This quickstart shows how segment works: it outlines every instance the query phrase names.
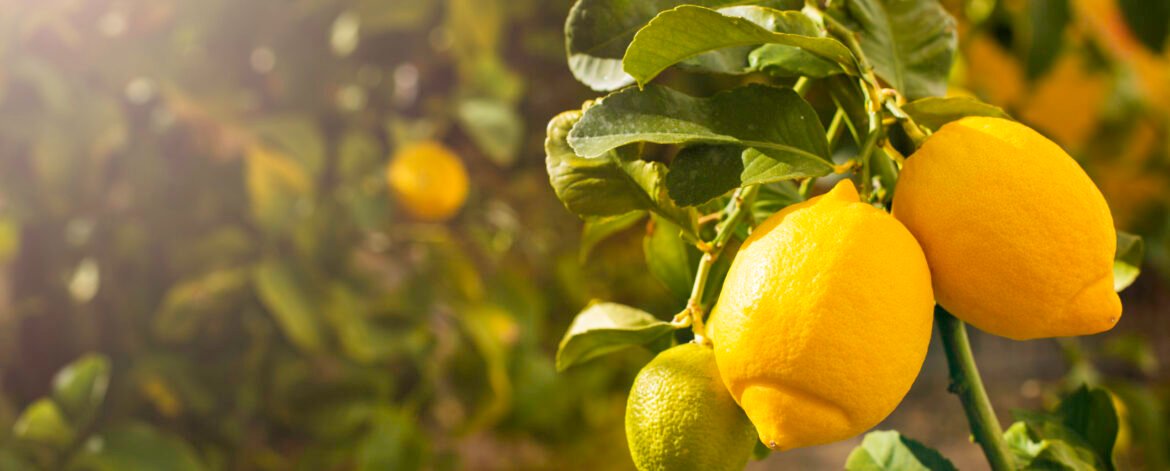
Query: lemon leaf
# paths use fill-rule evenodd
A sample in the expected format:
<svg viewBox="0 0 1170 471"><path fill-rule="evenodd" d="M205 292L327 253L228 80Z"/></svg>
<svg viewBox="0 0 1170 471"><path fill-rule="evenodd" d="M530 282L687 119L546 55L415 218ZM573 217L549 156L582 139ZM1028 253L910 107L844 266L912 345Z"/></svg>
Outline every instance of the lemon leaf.
<svg viewBox="0 0 1170 471"><path fill-rule="evenodd" d="M855 62L852 55L844 45L834 39L824 37L824 32L810 19L799 12L776 10L758 7L737 7L719 12L694 5L684 5L660 13L638 32L625 52L622 62L624 71L636 79L638 85L644 85L670 66L706 52L728 48L769 44L777 44L796 48L836 65L843 71L856 72Z"/></svg>
<svg viewBox="0 0 1170 471"><path fill-rule="evenodd" d="M947 87L947 79L957 47L957 31L955 21L936 0L905 1L901 0L850 0L844 3L848 15L859 25L861 46L879 77L910 99L944 95Z"/></svg>
<svg viewBox="0 0 1170 471"><path fill-rule="evenodd" d="M85 443L70 464L70 469L83 469L99 471L108 471L148 469L179 471L200 471L208 468L200 460L196 451L187 443L181 439L145 424L134 423L114 427L92 437Z"/></svg>
<svg viewBox="0 0 1170 471"><path fill-rule="evenodd" d="M1130 286L1136 279L1140 273L1141 262L1144 255L1144 240L1139 236L1120 231L1117 231L1117 245L1113 267L1115 291L1120 292Z"/></svg>
<svg viewBox="0 0 1170 471"><path fill-rule="evenodd" d="M896 431L875 431L866 435L861 444L850 453L844 468L849 471L881 471L888 470L911 471L956 471L955 466L939 452L903 435Z"/></svg>
<svg viewBox="0 0 1170 471"><path fill-rule="evenodd" d="M570 10L565 27L566 48L570 70L579 81L597 91L611 91L633 83L634 79L623 71L622 59L635 34L661 11L685 4L694 4L712 8L745 2L735 0L578 0ZM793 1L792 6L799 9L800 3Z"/></svg>
<svg viewBox="0 0 1170 471"><path fill-rule="evenodd" d="M41 398L28 406L16 420L13 426L13 433L16 438L35 443L47 445L57 448L64 448L73 440L75 433L74 428L68 421L57 404L53 400L46 398Z"/></svg>
<svg viewBox="0 0 1170 471"><path fill-rule="evenodd" d="M572 366L586 362L594 358L633 346L648 344L672 332L675 328L670 323L659 320L650 314L635 308L614 303L597 303L591 305L577 315L560 343L556 357L556 370L562 371Z"/></svg>
<svg viewBox="0 0 1170 471"><path fill-rule="evenodd" d="M792 90L759 85L750 85L723 92L707 98L693 97L665 87L651 85L642 90L632 88L612 94L586 110L570 131L567 141L576 154L590 159L603 158L610 150L638 142L690 145L706 144L723 146L714 156L741 148L742 169L736 185L758 184L828 174L832 169L823 127L814 109ZM679 171L683 173L666 181L667 187L673 196L686 203L706 200L731 186L726 158L712 158L683 157L688 167ZM717 183L694 184L702 174L721 175Z"/></svg>
<svg viewBox="0 0 1170 471"><path fill-rule="evenodd" d="M54 376L52 397L65 414L78 423L85 423L91 418L104 401L109 383L111 367L109 359L101 354L87 354L67 365Z"/></svg>
<svg viewBox="0 0 1170 471"><path fill-rule="evenodd" d="M1057 469L1114 470L1113 449L1119 429L1119 422L1110 393L1103 388L1082 386L1062 400L1058 407L1052 412L1012 411L1018 422L1012 425L1004 434L1005 440L1023 469Z"/></svg>
<svg viewBox="0 0 1170 471"><path fill-rule="evenodd" d="M647 265L651 274L665 285L677 301L685 304L694 283L695 270L700 254L694 246L684 241L680 236L681 229L676 225L660 217L654 217L652 226L643 240L643 249Z"/></svg>
<svg viewBox="0 0 1170 471"><path fill-rule="evenodd" d="M902 109L908 114L919 124L935 130L950 122L969 116L980 116L1012 119L1002 108L985 103L977 99L969 97L927 97L906 104Z"/></svg>

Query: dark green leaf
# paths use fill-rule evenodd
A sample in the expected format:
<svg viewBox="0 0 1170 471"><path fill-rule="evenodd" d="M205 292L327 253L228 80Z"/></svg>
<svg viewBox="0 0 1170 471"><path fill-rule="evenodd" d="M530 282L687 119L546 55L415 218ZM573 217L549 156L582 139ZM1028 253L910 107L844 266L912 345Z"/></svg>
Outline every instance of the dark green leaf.
<svg viewBox="0 0 1170 471"><path fill-rule="evenodd" d="M843 69L837 64L821 58L801 48L779 44L766 44L752 51L748 58L750 70L759 70L774 76L787 77L805 76L815 78L821 78L844 73Z"/></svg>
<svg viewBox="0 0 1170 471"><path fill-rule="evenodd" d="M1121 292L1133 283L1140 273L1141 263L1144 256L1144 240L1139 236L1118 230L1117 235L1117 244L1113 268L1114 276L1114 287L1117 292Z"/></svg>
<svg viewBox="0 0 1170 471"><path fill-rule="evenodd" d="M623 231L646 218L645 211L632 211L618 216L604 217L596 217L586 218L581 238L579 253L579 260L583 263L588 259L591 252L598 244L611 236Z"/></svg>
<svg viewBox="0 0 1170 471"><path fill-rule="evenodd" d="M1042 2L1030 2L1026 5L1029 11L1030 27L1030 40L1025 64L1028 77L1035 78L1044 74L1052 65L1060 54L1065 38L1065 31L1071 20L1070 0L1047 0Z"/></svg>
<svg viewBox="0 0 1170 471"><path fill-rule="evenodd" d="M30 404L17 419L13 425L13 435L19 439L56 448L63 448L73 441L75 433L74 428L68 421L58 406L52 399L42 398Z"/></svg>
<svg viewBox="0 0 1170 471"><path fill-rule="evenodd" d="M799 48L851 71L855 71L854 59L846 47L836 40L824 37L813 21L798 12L782 11L756 7L740 7L727 10L728 16L707 8L685 5L661 13L640 30L626 51L622 62L625 71L642 86L670 66L701 53L725 48L766 44L780 44Z"/></svg>
<svg viewBox="0 0 1170 471"><path fill-rule="evenodd" d="M743 153L744 170L740 179L742 184L753 184L822 175L831 172L824 130L814 109L792 90L758 85L749 85L720 93L708 98L695 98L664 87L648 86L643 90L629 89L608 96L600 103L588 109L569 134L568 143L581 155L589 157L601 155L614 148L636 142L652 142L666 144L714 144L731 145L750 149Z"/></svg>
<svg viewBox="0 0 1170 471"><path fill-rule="evenodd" d="M698 206L739 186L744 168L742 155L744 151L743 147L722 145L696 145L682 149L671 163L669 171L666 176L666 184L670 197L681 206Z"/></svg>
<svg viewBox="0 0 1170 471"><path fill-rule="evenodd" d="M957 46L957 34L955 21L936 0L850 0L845 3L849 15L861 25L861 46L879 77L911 100L931 96L943 96L946 92L948 75Z"/></svg>
<svg viewBox="0 0 1170 471"><path fill-rule="evenodd" d="M903 106L903 110L920 125L936 130L940 128L947 123L969 116L980 116L1010 119L1007 113L1000 108L969 97L929 97L913 101Z"/></svg>
<svg viewBox="0 0 1170 471"><path fill-rule="evenodd" d="M111 367L109 359L103 355L97 354L88 354L76 360L63 368L55 375L53 383L53 398L61 408L65 414L76 422L84 422L91 418L104 401L110 378Z"/></svg>
<svg viewBox="0 0 1170 471"><path fill-rule="evenodd" d="M902 436L898 431L877 431L867 434L860 445L851 452L845 464L845 469L851 471L955 471L954 465L937 451L909 438Z"/></svg>
<svg viewBox="0 0 1170 471"><path fill-rule="evenodd" d="M202 462L193 448L181 439L143 424L130 424L113 427L90 438L70 463L69 469L81 471L119 471L142 470L167 471L202 471L208 468Z"/></svg>
<svg viewBox="0 0 1170 471"><path fill-rule="evenodd" d="M655 216L648 234L644 237L643 246L644 254L650 273L667 287L677 300L684 302L688 299L694 280L694 272L699 256L698 250L691 244L684 241L679 227L660 217Z"/></svg>
<svg viewBox="0 0 1170 471"><path fill-rule="evenodd" d="M560 343L556 358L557 371L561 371L594 358L633 346L644 345L672 332L674 328L670 323L658 320L653 315L631 307L613 303L599 303L591 305L577 315Z"/></svg>
<svg viewBox="0 0 1170 471"><path fill-rule="evenodd" d="M1061 401L1057 412L1063 419L1065 425L1083 437L1106 466L1105 469L1113 470L1113 450L1119 429L1118 420L1111 395L1106 389L1083 386Z"/></svg>
<svg viewBox="0 0 1170 471"><path fill-rule="evenodd" d="M1005 432L1005 439L1022 467L1026 469L1059 469L1114 470L1113 450L1119 428L1118 418L1109 392L1103 389L1083 386L1064 399L1053 413L1044 413L1025 411L1013 411L1013 415L1020 420Z"/></svg>
<svg viewBox="0 0 1170 471"><path fill-rule="evenodd" d="M570 70L577 79L595 90L602 91L614 90L633 83L633 79L622 70L622 60L627 48L638 31L660 12L684 4L692 4L713 8L742 2L735 0L578 0L569 13L565 28L567 53Z"/></svg>
<svg viewBox="0 0 1170 471"><path fill-rule="evenodd" d="M779 211L790 205L803 201L795 184L789 181L783 181L760 186L756 197L751 207L753 219L758 223Z"/></svg>
<svg viewBox="0 0 1170 471"><path fill-rule="evenodd" d="M1118 5L1129 28L1139 40L1152 50L1158 52L1164 51L1170 31L1170 2L1143 0L1119 0Z"/></svg>
<svg viewBox="0 0 1170 471"><path fill-rule="evenodd" d="M677 207L667 194L665 184L666 167L662 163L641 161L636 158L628 158L608 149L591 158L584 158L577 155L567 142L570 128L581 118L581 111L571 111L560 114L549 123L545 144L547 169L552 187L559 198L570 211L582 217L619 215L638 210L649 210L668 218L688 230L693 226L690 212Z"/></svg>

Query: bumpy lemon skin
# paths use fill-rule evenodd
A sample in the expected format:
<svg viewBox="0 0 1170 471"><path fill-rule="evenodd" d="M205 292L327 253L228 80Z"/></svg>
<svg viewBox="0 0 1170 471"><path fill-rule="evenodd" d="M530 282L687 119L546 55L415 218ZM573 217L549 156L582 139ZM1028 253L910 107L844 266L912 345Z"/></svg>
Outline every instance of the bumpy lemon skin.
<svg viewBox="0 0 1170 471"><path fill-rule="evenodd" d="M431 141L422 141L404 147L395 154L387 170L387 179L391 190L402 207L412 216L420 220L437 222L448 220L458 212L466 200L468 191L468 176L461 160L448 148L439 142Z"/></svg>
<svg viewBox="0 0 1170 471"><path fill-rule="evenodd" d="M672 471L681 470L742 471L756 442L755 431L742 410L735 403L721 382L711 348L689 343L662 352L639 373L629 395L625 421L628 445L636 467L641 471Z"/></svg>
<svg viewBox="0 0 1170 471"><path fill-rule="evenodd" d="M825 195L789 207L768 218L748 237L733 261L708 327L723 382L757 428L761 441L773 449L786 450L838 441L862 433L888 416L907 393L923 364L932 328L934 303L929 272L922 250L908 230L886 212L860 202L856 190L850 181L843 181Z"/></svg>
<svg viewBox="0 0 1170 471"><path fill-rule="evenodd" d="M971 117L947 124L934 134L906 161L894 196L893 213L916 236L927 255L938 303L961 319L987 332L1017 340L1093 334L1111 329L1121 317L1122 304L1113 289L1112 264L1117 239L1110 211L1102 194L1076 162L1057 145L1021 123L999 118Z"/></svg>

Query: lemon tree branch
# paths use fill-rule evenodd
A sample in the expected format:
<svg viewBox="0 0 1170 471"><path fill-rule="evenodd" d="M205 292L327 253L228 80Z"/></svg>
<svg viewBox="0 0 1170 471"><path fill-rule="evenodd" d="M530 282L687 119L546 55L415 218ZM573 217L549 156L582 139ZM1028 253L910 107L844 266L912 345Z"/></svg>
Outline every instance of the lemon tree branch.
<svg viewBox="0 0 1170 471"><path fill-rule="evenodd" d="M726 210L727 217L716 229L716 235L709 243L697 244L703 253L697 268L695 280L686 308L673 319L672 323L678 326L691 325L698 343L707 343L704 320L705 311L702 305L703 298L712 267L744 218L750 213L750 206L759 188L755 185L749 185L741 188L735 192Z"/></svg>
<svg viewBox="0 0 1170 471"><path fill-rule="evenodd" d="M949 391L959 396L965 410L974 439L982 448L993 471L1005 471L1014 469L1010 452L1003 438L1003 432L990 402L974 360L964 322L960 321L940 306L935 310L935 317L942 339L950 373Z"/></svg>

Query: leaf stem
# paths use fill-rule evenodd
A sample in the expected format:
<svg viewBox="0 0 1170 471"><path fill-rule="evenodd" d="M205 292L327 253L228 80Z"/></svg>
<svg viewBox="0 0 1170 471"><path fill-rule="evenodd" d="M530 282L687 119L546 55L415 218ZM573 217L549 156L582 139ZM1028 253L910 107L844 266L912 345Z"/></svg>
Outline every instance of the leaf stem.
<svg viewBox="0 0 1170 471"><path fill-rule="evenodd" d="M964 408L974 440L981 446L993 471L1009 471L1015 469L1011 454L1003 438L1003 431L996 417L975 363L964 323L953 316L940 306L936 306L935 317L942 338L950 373L949 391L959 396Z"/></svg>
<svg viewBox="0 0 1170 471"><path fill-rule="evenodd" d="M802 97L806 94L808 90L811 85L811 81L808 76L801 75L796 81L792 87L793 91Z"/></svg>
<svg viewBox="0 0 1170 471"><path fill-rule="evenodd" d="M758 185L748 185L737 190L727 208L728 216L721 224L717 225L716 236L709 243L699 244L699 248L704 252L697 267L695 281L686 307L684 311L675 316L675 323L682 324L681 318L688 317L697 342L705 345L711 343L706 335L704 319L705 314L702 302L712 267L744 218L750 213L750 205L758 191Z"/></svg>

